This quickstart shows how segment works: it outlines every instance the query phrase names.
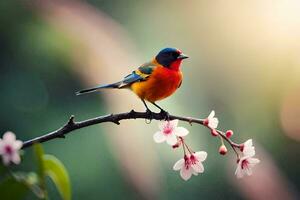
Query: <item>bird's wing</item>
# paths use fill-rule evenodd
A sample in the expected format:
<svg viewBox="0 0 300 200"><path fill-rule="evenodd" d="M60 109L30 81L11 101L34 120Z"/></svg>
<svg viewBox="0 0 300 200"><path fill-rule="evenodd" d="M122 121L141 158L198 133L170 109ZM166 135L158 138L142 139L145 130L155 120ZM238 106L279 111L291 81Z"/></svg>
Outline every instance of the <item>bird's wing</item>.
<svg viewBox="0 0 300 200"><path fill-rule="evenodd" d="M148 65L144 64L136 70L134 71L130 74L125 77L124 78L122 81L122 85L119 86L119 88L122 88L127 86L135 82L145 81L152 73L155 67L156 66Z"/></svg>
<svg viewBox="0 0 300 200"><path fill-rule="evenodd" d="M157 66L153 65L150 61L150 63L146 63L139 67L138 69L141 73L149 75L151 75L153 71L156 67Z"/></svg>

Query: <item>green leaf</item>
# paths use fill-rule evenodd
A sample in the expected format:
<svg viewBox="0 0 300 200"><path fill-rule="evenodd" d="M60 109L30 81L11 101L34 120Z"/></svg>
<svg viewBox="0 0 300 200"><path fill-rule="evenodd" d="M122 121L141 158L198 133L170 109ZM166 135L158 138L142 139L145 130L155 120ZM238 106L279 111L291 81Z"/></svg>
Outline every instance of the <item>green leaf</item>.
<svg viewBox="0 0 300 200"><path fill-rule="evenodd" d="M55 184L63 200L70 200L71 198L71 192L70 181L69 176L66 169L62 163L54 156L50 155L44 155L43 157L44 171L46 175L50 177Z"/></svg>
<svg viewBox="0 0 300 200"><path fill-rule="evenodd" d="M36 143L35 145L34 143L33 149L34 147L34 152L36 157L36 161L38 166L38 174L40 181L45 182L44 164L43 161L44 151L42 145L40 143Z"/></svg>
<svg viewBox="0 0 300 200"><path fill-rule="evenodd" d="M44 168L44 164L43 160L44 152L42 145L39 143L35 143L33 147L36 159L36 162L38 166L38 170L37 171L38 177L39 187L41 190L43 194L44 198L45 199L47 200L48 198L48 194L46 188L46 177Z"/></svg>
<svg viewBox="0 0 300 200"><path fill-rule="evenodd" d="M46 184L45 177L48 176L51 178L59 192L63 200L70 200L71 198L71 190L69 177L66 169L62 163L54 156L50 155L45 155L41 144L34 144L34 149L37 161L38 167L38 173L40 185L45 194L46 199L48 199L46 189Z"/></svg>
<svg viewBox="0 0 300 200"><path fill-rule="evenodd" d="M0 195L1 199L14 200L24 199L24 198L27 194L29 192L29 188L27 186L24 182L20 182L16 180L12 177L6 177L0 184Z"/></svg>

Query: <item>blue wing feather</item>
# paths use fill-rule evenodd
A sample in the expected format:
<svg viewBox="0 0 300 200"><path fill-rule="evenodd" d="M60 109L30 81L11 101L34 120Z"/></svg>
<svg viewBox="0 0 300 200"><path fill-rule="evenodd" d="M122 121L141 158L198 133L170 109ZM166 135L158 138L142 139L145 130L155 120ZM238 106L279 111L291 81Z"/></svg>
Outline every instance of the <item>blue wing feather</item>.
<svg viewBox="0 0 300 200"><path fill-rule="evenodd" d="M122 80L123 84L130 84L137 81L143 80L144 78L137 74L136 73L134 70L132 73L128 75Z"/></svg>

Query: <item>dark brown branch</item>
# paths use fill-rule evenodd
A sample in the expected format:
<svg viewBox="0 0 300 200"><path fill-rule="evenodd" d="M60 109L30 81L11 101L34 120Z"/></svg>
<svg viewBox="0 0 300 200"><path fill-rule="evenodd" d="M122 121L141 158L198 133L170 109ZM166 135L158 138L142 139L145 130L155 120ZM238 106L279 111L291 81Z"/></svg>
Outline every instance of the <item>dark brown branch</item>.
<svg viewBox="0 0 300 200"><path fill-rule="evenodd" d="M65 135L75 130L101 123L111 122L119 125L121 120L136 119L143 119L164 120L166 117L165 113L137 112L133 110L129 112L116 114L112 114L98 117L82 121L77 122L74 120L74 116L71 116L69 120L65 125L58 129L54 131L38 137L25 141L23 145L22 149L32 146L35 143L41 143L57 138L65 138ZM178 116L173 115L169 115L170 120L178 119L178 120L187 122L190 124L194 123L199 124L205 126L203 123L204 120L195 118ZM223 138L233 147L239 147L240 145L233 142L226 137L224 133L218 130L218 132L221 136Z"/></svg>

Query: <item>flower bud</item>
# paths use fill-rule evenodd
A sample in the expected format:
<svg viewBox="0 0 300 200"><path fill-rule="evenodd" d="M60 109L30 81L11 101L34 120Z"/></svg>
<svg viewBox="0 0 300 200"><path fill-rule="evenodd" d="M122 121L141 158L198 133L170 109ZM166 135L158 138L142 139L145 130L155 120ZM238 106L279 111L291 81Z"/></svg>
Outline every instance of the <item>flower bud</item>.
<svg viewBox="0 0 300 200"><path fill-rule="evenodd" d="M210 121L206 118L205 120L204 118L203 125L208 126L209 122Z"/></svg>
<svg viewBox="0 0 300 200"><path fill-rule="evenodd" d="M226 133L226 137L229 138L233 135L233 131L231 130L227 130Z"/></svg>
<svg viewBox="0 0 300 200"><path fill-rule="evenodd" d="M213 137L214 135L214 137L219 135L217 131L215 130L217 129L211 129L211 133Z"/></svg>
<svg viewBox="0 0 300 200"><path fill-rule="evenodd" d="M225 145L221 145L219 149L219 152L221 155L225 155L227 153L227 149Z"/></svg>

